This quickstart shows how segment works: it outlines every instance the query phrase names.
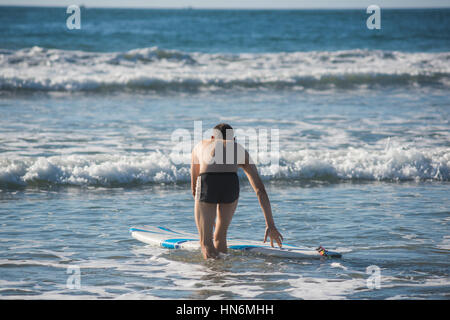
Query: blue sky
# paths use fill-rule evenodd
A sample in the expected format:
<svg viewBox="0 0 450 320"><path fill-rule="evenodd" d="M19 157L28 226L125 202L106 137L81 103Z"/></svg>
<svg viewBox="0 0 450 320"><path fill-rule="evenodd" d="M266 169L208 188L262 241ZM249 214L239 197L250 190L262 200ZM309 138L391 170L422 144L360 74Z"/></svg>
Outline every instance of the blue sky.
<svg viewBox="0 0 450 320"><path fill-rule="evenodd" d="M325 8L365 8L372 4L378 5L382 8L387 8L398 7L402 8L427 7L450 7L450 0L444 0L367 0L318 0L314 1L296 0L0 0L0 5L22 5L45 6L67 6L71 4L83 4L87 7L152 7L175 8L189 7L198 8Z"/></svg>

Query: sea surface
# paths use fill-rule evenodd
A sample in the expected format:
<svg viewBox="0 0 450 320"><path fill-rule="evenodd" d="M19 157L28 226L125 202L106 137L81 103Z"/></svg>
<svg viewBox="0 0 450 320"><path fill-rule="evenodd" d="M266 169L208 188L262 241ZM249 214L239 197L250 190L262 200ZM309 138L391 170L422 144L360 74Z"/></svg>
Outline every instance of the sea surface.
<svg viewBox="0 0 450 320"><path fill-rule="evenodd" d="M162 10L81 8L81 30L68 30L66 8L0 7L0 299L450 299L450 9L382 10L380 31L366 28L366 8L351 10ZM199 252L176 251L148 246L130 237L129 227L141 225L165 226L191 233L196 232L189 174L190 151L196 141L195 128L207 137L209 128L224 121L240 130L236 137L250 148L271 200L275 221L287 243L314 248L321 246L343 253L342 259L292 260L231 252L219 260L203 261ZM241 196L229 233L229 238L263 240L265 221L256 197L244 174L240 172ZM254 133L259 137L256 149L245 135Z"/></svg>

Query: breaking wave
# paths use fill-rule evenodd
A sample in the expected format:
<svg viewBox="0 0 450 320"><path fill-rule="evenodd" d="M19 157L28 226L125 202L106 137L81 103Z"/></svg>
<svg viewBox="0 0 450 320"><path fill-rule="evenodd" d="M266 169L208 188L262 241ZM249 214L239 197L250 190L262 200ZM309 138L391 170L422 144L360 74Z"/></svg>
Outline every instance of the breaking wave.
<svg viewBox="0 0 450 320"><path fill-rule="evenodd" d="M433 150L405 149L400 147L377 151L351 148L339 150L282 152L278 166L272 163L258 164L259 171L264 180L282 180L294 181L303 180L346 181L352 180L369 181L450 181L450 151L446 148L438 148ZM185 184L190 181L190 167L186 162L180 164L161 152L154 152L143 155L73 155L30 158L0 159L0 188L16 188L31 186L54 185L98 186L108 187L153 184L180 183Z"/></svg>
<svg viewBox="0 0 450 320"><path fill-rule="evenodd" d="M155 47L108 53L76 51L32 47L18 50L0 49L0 91L90 91L133 90L156 91L214 91L228 89L258 89L289 90L372 87L385 86L439 86L445 88L450 87L450 52L430 53L410 53L394 51L370 50L323 51L268 53L241 53L237 54L186 52L167 50Z"/></svg>

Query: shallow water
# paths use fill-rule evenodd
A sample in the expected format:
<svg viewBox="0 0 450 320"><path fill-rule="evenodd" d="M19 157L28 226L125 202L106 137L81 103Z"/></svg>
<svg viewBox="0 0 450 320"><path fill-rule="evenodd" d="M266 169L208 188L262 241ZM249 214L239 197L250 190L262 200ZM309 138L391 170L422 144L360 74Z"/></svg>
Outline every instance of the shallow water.
<svg viewBox="0 0 450 320"><path fill-rule="evenodd" d="M278 227L285 237L285 242L314 247L320 245L343 252L343 259L295 260L274 258L231 252L219 261L203 261L200 252L178 251L147 246L133 239L127 231L130 226L139 224L162 225L189 232L195 231L191 198L187 188L169 186L165 187L157 186L132 189L62 188L55 190L26 190L0 193L1 241L0 267L2 298L59 298L238 299L256 298L261 299L421 298L449 299L448 283L449 217L448 185L444 183L347 183L303 184L268 185ZM256 198L248 185L244 185L239 205L230 229L230 237L262 240L264 223L261 211L255 206ZM380 289L372 289L367 286L366 268L373 265L380 268ZM80 267L80 288L69 289L66 284L73 272L73 267Z"/></svg>

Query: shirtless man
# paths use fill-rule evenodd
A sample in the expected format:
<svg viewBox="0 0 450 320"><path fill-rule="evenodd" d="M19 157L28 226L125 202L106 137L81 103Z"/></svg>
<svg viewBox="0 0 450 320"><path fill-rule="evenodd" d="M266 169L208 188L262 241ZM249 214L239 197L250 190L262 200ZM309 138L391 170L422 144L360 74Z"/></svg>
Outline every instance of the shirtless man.
<svg viewBox="0 0 450 320"><path fill-rule="evenodd" d="M272 248L274 240L281 248L283 238L276 228L272 214L270 202L263 183L258 174L257 168L252 162L248 153L242 146L235 142L233 130L230 125L222 123L214 127L214 134L210 139L204 140L197 144L192 151L191 172L191 187L195 202L195 217L199 235L203 258L217 258L220 252L227 253L227 244L226 239L227 231L238 203L239 191L239 182L237 171L239 167L243 169L256 193L266 221L266 228L264 238L265 243L269 236Z"/></svg>

